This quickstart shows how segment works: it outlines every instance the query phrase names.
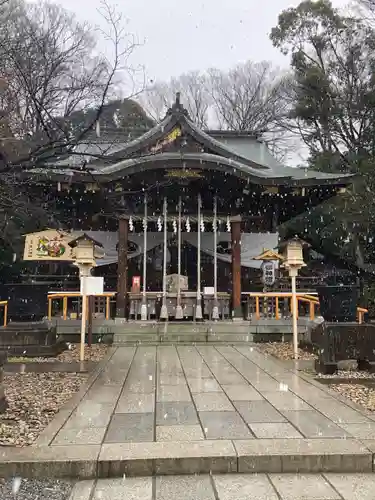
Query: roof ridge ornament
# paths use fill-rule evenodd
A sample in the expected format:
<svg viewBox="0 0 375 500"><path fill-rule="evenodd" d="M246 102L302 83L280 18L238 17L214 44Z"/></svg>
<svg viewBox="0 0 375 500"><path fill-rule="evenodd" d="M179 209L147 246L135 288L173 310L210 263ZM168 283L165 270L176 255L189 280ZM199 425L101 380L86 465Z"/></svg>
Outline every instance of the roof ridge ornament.
<svg viewBox="0 0 375 500"><path fill-rule="evenodd" d="M180 92L176 92L175 102L173 104L167 111L167 115L183 115L187 117L189 116L187 109L181 104L181 94Z"/></svg>

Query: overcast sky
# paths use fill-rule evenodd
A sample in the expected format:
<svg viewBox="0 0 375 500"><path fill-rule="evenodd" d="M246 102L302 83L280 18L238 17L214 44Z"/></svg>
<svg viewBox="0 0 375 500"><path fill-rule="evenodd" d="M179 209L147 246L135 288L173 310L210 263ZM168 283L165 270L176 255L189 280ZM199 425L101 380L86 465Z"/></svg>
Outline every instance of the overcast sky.
<svg viewBox="0 0 375 500"><path fill-rule="evenodd" d="M298 5L299 0L222 0L190 0L186 1L166 0L123 0L117 3L117 8L129 20L128 30L137 35L138 39L143 42L143 46L137 50L134 61L144 66L149 80L166 79L191 70L203 70L209 67L227 68L250 59L254 61L269 60L284 67L289 62L272 45L269 39L270 30L277 22L278 15L283 9ZM102 22L97 10L100 6L100 0L61 0L57 3L74 12L79 18L96 24ZM332 0L335 6L344 6L348 0Z"/></svg>

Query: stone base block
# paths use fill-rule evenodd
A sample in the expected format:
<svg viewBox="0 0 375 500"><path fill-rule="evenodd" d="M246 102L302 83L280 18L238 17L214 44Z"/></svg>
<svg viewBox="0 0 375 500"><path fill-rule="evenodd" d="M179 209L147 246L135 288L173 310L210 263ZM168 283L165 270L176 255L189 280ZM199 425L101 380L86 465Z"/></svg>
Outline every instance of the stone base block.
<svg viewBox="0 0 375 500"><path fill-rule="evenodd" d="M358 363L358 369L360 370L367 371L371 373L375 373L375 362L373 361L363 360L359 360Z"/></svg>
<svg viewBox="0 0 375 500"><path fill-rule="evenodd" d="M316 360L315 363L315 370L317 373L326 374L331 374L329 375L336 373L337 369L337 363L333 362L323 362L325 361Z"/></svg>

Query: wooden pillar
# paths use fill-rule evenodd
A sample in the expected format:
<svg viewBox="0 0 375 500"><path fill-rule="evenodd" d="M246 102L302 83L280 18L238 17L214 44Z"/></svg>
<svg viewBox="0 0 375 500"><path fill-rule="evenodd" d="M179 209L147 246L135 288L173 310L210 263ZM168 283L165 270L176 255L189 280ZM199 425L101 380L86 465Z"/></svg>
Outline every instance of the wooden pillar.
<svg viewBox="0 0 375 500"><path fill-rule="evenodd" d="M231 218L231 244L232 266L232 314L233 318L242 319L241 296L241 216L237 216Z"/></svg>
<svg viewBox="0 0 375 500"><path fill-rule="evenodd" d="M119 218L118 259L118 263L117 276L118 274L117 285L116 310L116 317L123 318L127 318L128 306L128 236L129 222L127 218Z"/></svg>
<svg viewBox="0 0 375 500"><path fill-rule="evenodd" d="M270 227L271 232L275 233L278 232L279 218L279 206L278 201L274 201L273 204L272 214L271 221L271 229Z"/></svg>
<svg viewBox="0 0 375 500"><path fill-rule="evenodd" d="M94 307L95 297L93 296L88 296L87 301L88 299L88 346L91 347L93 339L93 321Z"/></svg>

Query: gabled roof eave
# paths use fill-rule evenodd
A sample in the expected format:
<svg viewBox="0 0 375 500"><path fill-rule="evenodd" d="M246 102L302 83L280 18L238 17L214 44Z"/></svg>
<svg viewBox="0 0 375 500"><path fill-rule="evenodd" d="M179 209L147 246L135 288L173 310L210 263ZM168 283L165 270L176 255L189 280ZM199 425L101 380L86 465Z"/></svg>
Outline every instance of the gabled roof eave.
<svg viewBox="0 0 375 500"><path fill-rule="evenodd" d="M343 187L350 185L356 180L356 176L349 174L344 174L340 176L331 176L316 178L312 177L300 178L294 178L289 175L281 176L275 176L271 169L258 169L229 158L206 153L189 153L182 155L178 153L159 153L157 154L125 159L115 164L107 165L99 169L87 171L81 170L72 170L36 169L27 173L36 180L45 180L73 183L93 183L95 179L99 182L109 182L117 180L141 171L165 168L172 163L174 168L178 168L175 163L190 163L196 166L198 161L203 170L215 170L225 172L240 178L248 180L255 184L267 186L314 187L334 186Z"/></svg>

